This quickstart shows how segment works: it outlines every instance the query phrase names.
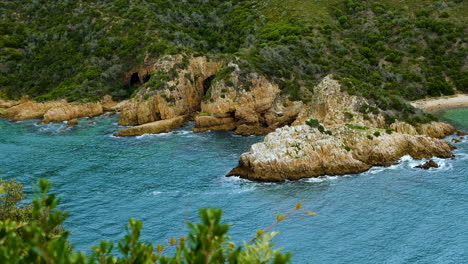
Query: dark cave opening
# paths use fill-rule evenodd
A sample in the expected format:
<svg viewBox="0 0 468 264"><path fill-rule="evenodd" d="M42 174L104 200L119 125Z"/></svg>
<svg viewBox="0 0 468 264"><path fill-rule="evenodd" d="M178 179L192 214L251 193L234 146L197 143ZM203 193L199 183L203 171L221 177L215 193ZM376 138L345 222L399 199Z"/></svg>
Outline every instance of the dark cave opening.
<svg viewBox="0 0 468 264"><path fill-rule="evenodd" d="M150 80L151 76L151 74L147 74L143 76L143 81L142 79L143 83L149 82L148 81Z"/></svg>
<svg viewBox="0 0 468 264"><path fill-rule="evenodd" d="M208 91L211 86L212 82L215 77L215 75L211 75L213 76L210 76L203 81L203 95L206 95Z"/></svg>
<svg viewBox="0 0 468 264"><path fill-rule="evenodd" d="M141 84L141 82L138 72L136 72L132 74L130 80L130 86L137 86Z"/></svg>

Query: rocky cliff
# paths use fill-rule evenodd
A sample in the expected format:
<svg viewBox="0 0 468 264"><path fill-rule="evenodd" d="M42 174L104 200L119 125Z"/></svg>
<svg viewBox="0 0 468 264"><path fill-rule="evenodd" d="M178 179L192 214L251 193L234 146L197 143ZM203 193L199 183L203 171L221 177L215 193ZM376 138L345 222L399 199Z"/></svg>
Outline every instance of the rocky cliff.
<svg viewBox="0 0 468 264"><path fill-rule="evenodd" d="M146 66L144 71L153 70L150 72L145 72L149 79L139 89L135 98L130 100L121 110L119 124L124 125L140 125L159 120L170 119L179 116L188 115L200 110L200 104L205 91L204 90L210 78L216 74L220 68L223 62L221 60L205 57L189 57L181 55L174 56L165 56L158 60L150 67Z"/></svg>
<svg viewBox="0 0 468 264"><path fill-rule="evenodd" d="M301 101L290 101L286 95L282 95L278 85L270 81L265 77L254 72L247 72L241 69L238 64L231 62L224 66L212 82L210 87L201 104L201 114L195 118L195 126L194 131L199 132L209 130L235 130L235 133L245 135L264 135L279 127L290 124L294 121L304 105Z"/></svg>
<svg viewBox="0 0 468 264"><path fill-rule="evenodd" d="M325 132L321 132L320 129L304 125L280 128L266 136L263 142L255 144L251 147L250 151L241 155L239 165L230 172L228 176L238 175L243 178L258 181L276 181L293 180L324 175L339 175L356 173L366 171L372 166L393 164L404 155L409 155L416 159L429 158L435 156L445 158L453 157L452 151L454 147L448 142L426 136L405 134L372 127L366 127L348 124L325 128Z"/></svg>

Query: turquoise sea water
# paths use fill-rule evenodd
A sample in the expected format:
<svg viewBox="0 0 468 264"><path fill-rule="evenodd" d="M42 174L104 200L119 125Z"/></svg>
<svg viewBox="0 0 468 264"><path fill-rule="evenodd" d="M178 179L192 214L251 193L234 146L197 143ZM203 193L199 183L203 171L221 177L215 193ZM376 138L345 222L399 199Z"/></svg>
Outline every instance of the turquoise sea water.
<svg viewBox="0 0 468 264"><path fill-rule="evenodd" d="M455 160L435 160L441 164L441 168L424 171L412 167L423 162L404 157L397 166L375 168L362 174L339 177L325 177L278 184L256 183L223 176L237 164L239 154L248 151L251 144L261 141L263 137L240 137L228 132L210 132L195 134L190 131L190 125L171 133L130 138L117 138L110 136L118 129L115 117L98 117L92 120L81 120L77 127L65 129L64 124L36 125L35 121L15 122L0 119L0 167L5 178L16 178L26 186L30 198L31 184L39 178L49 178L54 184L53 190L62 196L62 208L70 212L66 226L73 234L70 239L77 249L87 251L101 239L117 240L121 238L128 218L133 217L144 221L143 238L148 241L161 243L170 237L178 237L187 234L184 222L198 220L197 209L201 207L223 207L225 222L232 223L231 234L236 241L248 240L257 229L267 227L274 221L276 213L282 213L294 207L297 202L303 202L305 208L319 213L317 217L294 216L281 223L275 230L282 232L274 239L278 246L293 252L294 263L466 263L468 256L468 141L457 144ZM442 117L457 124L460 129L468 130L468 108L446 111Z"/></svg>

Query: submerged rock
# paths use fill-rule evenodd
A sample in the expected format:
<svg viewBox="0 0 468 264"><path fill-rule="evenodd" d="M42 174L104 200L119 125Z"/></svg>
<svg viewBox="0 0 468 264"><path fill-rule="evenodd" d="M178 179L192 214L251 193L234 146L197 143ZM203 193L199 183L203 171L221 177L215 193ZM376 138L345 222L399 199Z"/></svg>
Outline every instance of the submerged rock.
<svg viewBox="0 0 468 264"><path fill-rule="evenodd" d="M163 120L153 122L138 126L132 127L118 131L118 132L114 133L114 136L119 136L123 137L132 136L137 136L145 134L155 134L169 132L177 128L182 126L186 120L186 116L180 116L174 118Z"/></svg>
<svg viewBox="0 0 468 264"><path fill-rule="evenodd" d="M438 139L425 136L396 133L386 134L382 129L371 127L364 129L357 129L349 126L339 125L329 128L330 133L324 133L315 128L305 125L292 127L283 127L267 135L262 143L253 144L249 152L241 155L238 166L228 173L228 176L236 176L257 181L275 181L294 180L325 175L342 175L363 172L376 165L388 165L396 163L402 156L409 155L416 159L429 158L435 156L445 158L453 157L452 151L454 147L449 143Z"/></svg>
<svg viewBox="0 0 468 264"><path fill-rule="evenodd" d="M424 169L426 170L430 168L439 168L439 165L435 162L436 161L430 160L429 161L423 164L416 166L414 167L417 168Z"/></svg>
<svg viewBox="0 0 468 264"><path fill-rule="evenodd" d="M77 125L78 125L78 121L77 119L74 119L67 121L67 127L73 127Z"/></svg>

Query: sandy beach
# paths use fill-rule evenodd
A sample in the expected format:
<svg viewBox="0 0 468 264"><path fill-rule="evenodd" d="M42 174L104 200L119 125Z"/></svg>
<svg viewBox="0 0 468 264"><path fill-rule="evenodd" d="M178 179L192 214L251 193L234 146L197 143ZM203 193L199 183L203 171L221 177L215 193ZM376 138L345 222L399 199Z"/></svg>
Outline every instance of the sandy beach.
<svg viewBox="0 0 468 264"><path fill-rule="evenodd" d="M425 111L434 112L446 109L464 107L468 107L468 94L457 94L457 95L442 97L424 99L411 102L414 107L421 109Z"/></svg>

